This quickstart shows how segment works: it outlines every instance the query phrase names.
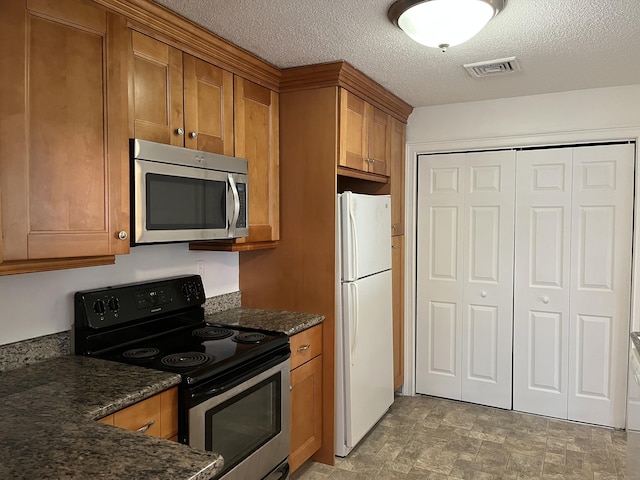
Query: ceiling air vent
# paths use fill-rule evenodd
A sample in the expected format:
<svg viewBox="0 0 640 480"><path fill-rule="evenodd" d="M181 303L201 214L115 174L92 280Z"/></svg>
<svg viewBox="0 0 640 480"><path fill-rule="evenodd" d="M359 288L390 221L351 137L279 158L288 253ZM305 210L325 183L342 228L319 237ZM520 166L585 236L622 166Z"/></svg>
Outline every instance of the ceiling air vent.
<svg viewBox="0 0 640 480"><path fill-rule="evenodd" d="M472 77L479 78L506 74L520 71L521 69L516 57L508 57L508 58L486 61L462 65Z"/></svg>

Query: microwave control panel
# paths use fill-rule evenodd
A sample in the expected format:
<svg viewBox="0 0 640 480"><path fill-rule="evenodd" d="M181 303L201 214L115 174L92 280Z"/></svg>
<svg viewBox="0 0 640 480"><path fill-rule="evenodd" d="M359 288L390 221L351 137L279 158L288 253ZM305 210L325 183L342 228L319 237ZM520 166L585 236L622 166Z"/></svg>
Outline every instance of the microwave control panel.
<svg viewBox="0 0 640 480"><path fill-rule="evenodd" d="M240 207L239 212L236 228L247 228L247 214L246 216L247 208L247 197L246 184L242 183L237 183L236 186L238 191Z"/></svg>

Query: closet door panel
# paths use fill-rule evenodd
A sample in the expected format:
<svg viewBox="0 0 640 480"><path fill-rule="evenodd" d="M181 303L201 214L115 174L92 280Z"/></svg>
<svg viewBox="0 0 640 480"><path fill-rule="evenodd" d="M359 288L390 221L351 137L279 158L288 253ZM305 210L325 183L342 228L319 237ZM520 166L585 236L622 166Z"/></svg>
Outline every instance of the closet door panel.
<svg viewBox="0 0 640 480"><path fill-rule="evenodd" d="M463 252L461 239L464 210L463 176L464 154L432 155L421 157L418 166L419 187L418 192L417 287L416 374L416 389L418 393L441 396L460 400L461 363L461 334L460 321L462 314L462 292L460 286L463 264L462 260Z"/></svg>
<svg viewBox="0 0 640 480"><path fill-rule="evenodd" d="M626 375L630 298L632 220L633 205L634 149L632 145L607 145L575 148L573 168L574 181L572 205L572 271L570 301L571 334L569 340L569 386L568 419L623 428L625 417Z"/></svg>
<svg viewBox="0 0 640 480"><path fill-rule="evenodd" d="M566 418L567 408L569 309L570 245L572 173L572 150L560 148L517 152L517 181L516 202L514 326L513 357L513 409L521 411L562 418Z"/></svg>
<svg viewBox="0 0 640 480"><path fill-rule="evenodd" d="M504 408L511 408L512 369L511 364L512 353L513 251L515 176L515 151L500 151L465 154L465 211L463 244L465 249L464 258L463 280L459 286L463 291L462 348L462 400Z"/></svg>

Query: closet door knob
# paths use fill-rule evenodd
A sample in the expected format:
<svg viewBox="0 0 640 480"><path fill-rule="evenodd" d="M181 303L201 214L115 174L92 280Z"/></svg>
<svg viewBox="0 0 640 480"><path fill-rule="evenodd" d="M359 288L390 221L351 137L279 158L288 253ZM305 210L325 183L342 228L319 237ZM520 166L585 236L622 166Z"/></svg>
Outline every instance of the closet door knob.
<svg viewBox="0 0 640 480"><path fill-rule="evenodd" d="M545 296L543 298L542 296L542 301L544 304L548 304L550 299L548 298L550 297Z"/></svg>
<svg viewBox="0 0 640 480"><path fill-rule="evenodd" d="M486 291L481 291L480 296L483 298L485 298L487 295Z"/></svg>

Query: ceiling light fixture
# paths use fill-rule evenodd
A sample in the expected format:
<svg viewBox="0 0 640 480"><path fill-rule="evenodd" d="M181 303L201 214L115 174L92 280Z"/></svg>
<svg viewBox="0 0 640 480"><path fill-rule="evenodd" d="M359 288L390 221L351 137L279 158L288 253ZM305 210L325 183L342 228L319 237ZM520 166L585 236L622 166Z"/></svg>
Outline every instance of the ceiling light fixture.
<svg viewBox="0 0 640 480"><path fill-rule="evenodd" d="M397 0L388 10L389 19L415 41L424 45L440 49L444 52L448 48L462 43L470 39L482 30L487 23L503 9L506 0Z"/></svg>

